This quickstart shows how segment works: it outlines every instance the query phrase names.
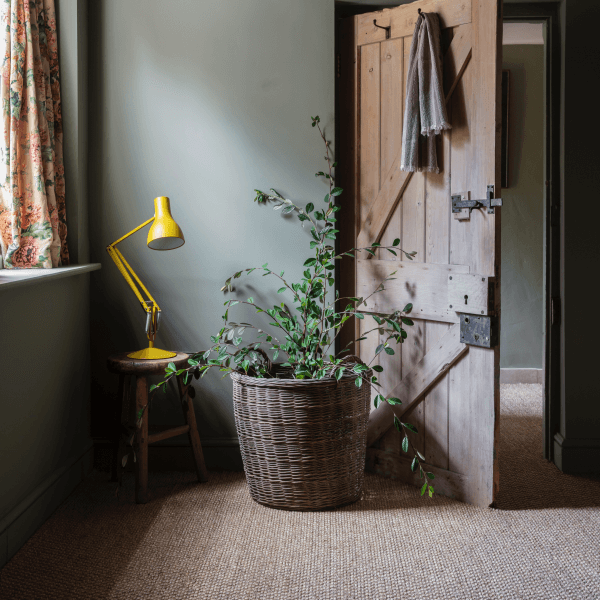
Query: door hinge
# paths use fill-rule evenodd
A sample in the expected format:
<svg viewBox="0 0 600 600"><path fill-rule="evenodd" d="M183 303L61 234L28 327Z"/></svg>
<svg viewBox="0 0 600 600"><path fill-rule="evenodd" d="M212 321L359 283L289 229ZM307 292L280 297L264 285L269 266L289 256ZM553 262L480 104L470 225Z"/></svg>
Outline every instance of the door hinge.
<svg viewBox="0 0 600 600"><path fill-rule="evenodd" d="M492 183L487 186L487 194L485 199L477 200L471 200L469 192L463 192L451 196L452 208L452 212L455 219L462 220L469 220L472 209L487 208L487 214L494 214L496 206L502 206L503 202L501 198L494 198L495 192L495 187Z"/></svg>
<svg viewBox="0 0 600 600"><path fill-rule="evenodd" d="M561 301L560 297L551 297L551 325L559 325L561 322Z"/></svg>
<svg viewBox="0 0 600 600"><path fill-rule="evenodd" d="M498 343L498 335L497 318L490 316L484 316L460 313L460 342L470 345L487 348L494 348Z"/></svg>

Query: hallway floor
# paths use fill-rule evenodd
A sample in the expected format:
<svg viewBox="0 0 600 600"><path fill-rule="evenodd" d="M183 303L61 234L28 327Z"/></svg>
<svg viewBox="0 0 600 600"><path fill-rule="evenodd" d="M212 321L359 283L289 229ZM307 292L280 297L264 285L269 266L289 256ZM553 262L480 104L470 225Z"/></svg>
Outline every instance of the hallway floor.
<svg viewBox="0 0 600 600"><path fill-rule="evenodd" d="M478 509L437 495L433 500L420 497L418 489L368 474L363 498L355 504L333 511L314 513L285 512L260 506L250 499L242 473L212 473L209 483L198 485L191 473L150 473L151 502L144 506L133 504L133 475L128 474L119 498L105 473L93 473L0 572L0 599L5 600L52 600L257 599L266 600L401 599L600 599L600 480L563 475L556 467L540 458L542 425L541 385L502 385L500 477L501 487L496 509Z"/></svg>

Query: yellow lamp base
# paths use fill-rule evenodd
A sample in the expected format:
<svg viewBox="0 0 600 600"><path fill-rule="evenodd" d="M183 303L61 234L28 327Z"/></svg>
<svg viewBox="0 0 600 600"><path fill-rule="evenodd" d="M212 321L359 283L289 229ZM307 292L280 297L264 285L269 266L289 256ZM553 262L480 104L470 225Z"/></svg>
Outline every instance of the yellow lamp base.
<svg viewBox="0 0 600 600"><path fill-rule="evenodd" d="M131 353L127 355L129 358L151 360L164 359L171 358L176 356L176 352L168 351L152 347L149 347L142 350Z"/></svg>

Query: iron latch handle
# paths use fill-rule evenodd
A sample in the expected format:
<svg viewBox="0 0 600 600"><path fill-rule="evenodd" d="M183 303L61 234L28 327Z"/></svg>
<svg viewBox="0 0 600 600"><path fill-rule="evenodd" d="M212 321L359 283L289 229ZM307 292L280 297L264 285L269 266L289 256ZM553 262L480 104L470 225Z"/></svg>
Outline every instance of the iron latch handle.
<svg viewBox="0 0 600 600"><path fill-rule="evenodd" d="M488 214L495 214L495 207L503 205L503 200L500 198L494 198L494 194L495 186L491 184L487 186L487 198L480 200L462 200L462 195L451 195L452 205L452 213L459 213L463 209L469 209L469 213L474 209L487 208Z"/></svg>

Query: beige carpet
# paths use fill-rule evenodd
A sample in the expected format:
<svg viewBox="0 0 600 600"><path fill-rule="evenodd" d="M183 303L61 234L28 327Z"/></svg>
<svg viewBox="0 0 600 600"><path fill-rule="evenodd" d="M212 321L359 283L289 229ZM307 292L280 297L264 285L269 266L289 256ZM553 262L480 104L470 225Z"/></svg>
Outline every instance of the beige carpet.
<svg viewBox="0 0 600 600"><path fill-rule="evenodd" d="M210 483L198 485L191 474L151 474L152 501L144 506L134 506L131 474L119 499L104 473L97 473L81 485L1 572L0 598L24 600L111 599L136 600L219 599L314 600L353 599L600 599L600 481L562 475L555 467L539 458L541 443L541 385L507 385L502 388L501 453L501 491L497 509L478 509L438 496L433 501L423 500L415 489L368 474L362 501L339 510L319 513L294 513L268 509L250 501L242 473L212 473Z"/></svg>

